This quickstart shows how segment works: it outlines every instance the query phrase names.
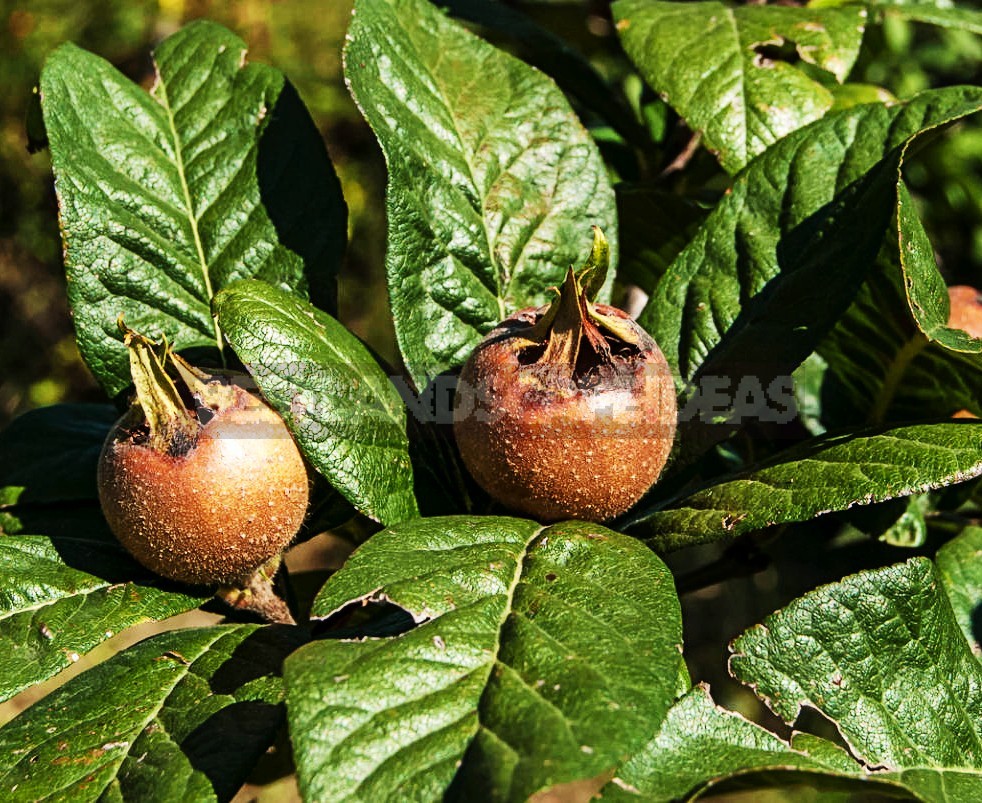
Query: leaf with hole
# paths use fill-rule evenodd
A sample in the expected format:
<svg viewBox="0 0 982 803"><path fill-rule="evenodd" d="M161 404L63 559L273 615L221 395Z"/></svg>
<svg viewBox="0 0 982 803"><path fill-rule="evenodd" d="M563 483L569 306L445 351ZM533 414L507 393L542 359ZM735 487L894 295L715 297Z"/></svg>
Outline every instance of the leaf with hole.
<svg viewBox="0 0 982 803"><path fill-rule="evenodd" d="M643 744L688 680L680 652L681 620L671 575L658 558L638 542L597 525L575 522L544 527L525 520L489 517L449 517L409 522L374 535L324 587L314 604L313 615L326 616L354 605L383 600L406 610L419 625L398 637L318 641L291 655L286 667L288 708L302 794L311 799L378 799L394 796L465 799L477 788L487 800L516 800L561 784L597 778Z"/></svg>
<svg viewBox="0 0 982 803"><path fill-rule="evenodd" d="M618 31L625 50L648 83L679 113L693 131L699 132L725 169L734 174L781 137L819 118L833 106L833 95L823 82L794 62L824 71L831 80L842 83L857 58L868 12L860 3L833 8L763 5L730 6L719 2L660 2L656 0L619 0L612 5ZM782 47L792 48L791 53L781 52Z"/></svg>

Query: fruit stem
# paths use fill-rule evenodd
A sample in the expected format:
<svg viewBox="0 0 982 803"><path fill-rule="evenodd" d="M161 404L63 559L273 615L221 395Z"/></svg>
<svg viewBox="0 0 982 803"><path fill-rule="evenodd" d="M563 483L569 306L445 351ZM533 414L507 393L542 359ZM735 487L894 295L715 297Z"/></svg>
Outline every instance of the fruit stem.
<svg viewBox="0 0 982 803"><path fill-rule="evenodd" d="M266 621L273 624L297 624L286 602L276 594L271 579L279 566L282 557L278 555L254 572L250 578L240 585L220 587L216 593L216 597L222 600L235 609L252 612L260 616Z"/></svg>
<svg viewBox="0 0 982 803"><path fill-rule="evenodd" d="M120 317L116 323L123 334L124 345L128 348L131 377L134 383L138 403L142 409L149 428L148 445L156 451L176 456L186 454L197 442L199 426L196 416L188 410L175 385L167 373L163 362L168 352L166 341L162 345L156 344L133 330L128 328ZM163 357L157 353L162 347Z"/></svg>

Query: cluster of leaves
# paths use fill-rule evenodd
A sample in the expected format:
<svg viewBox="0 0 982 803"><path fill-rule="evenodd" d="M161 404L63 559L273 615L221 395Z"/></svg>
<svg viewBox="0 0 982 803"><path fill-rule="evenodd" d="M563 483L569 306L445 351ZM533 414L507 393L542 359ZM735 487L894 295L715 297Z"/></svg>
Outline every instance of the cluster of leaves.
<svg viewBox="0 0 982 803"><path fill-rule="evenodd" d="M525 799L542 793L667 801L733 785L798 785L832 791L974 801L982 788L982 666L975 627L982 586L976 476L982 474L982 423L949 418L961 408L982 415L982 342L949 327L946 286L902 175L903 160L928 136L982 109L982 88L957 86L894 99L872 86L846 83L868 27L888 13L924 23L982 30L982 13L930 2L818 3L805 7L618 0L612 8L620 43L649 90L619 94L562 42L502 6L450 1L450 10L501 38L514 33L531 42L547 77L422 0L357 0L344 58L348 86L380 142L388 165L386 266L393 319L407 375L422 393L406 414L406 381L391 376L334 316L346 235L346 206L325 149L296 92L277 70L245 60L245 44L215 24L193 23L155 50L156 82L148 94L94 55L65 44L48 59L41 80L78 346L109 397L124 396L130 377L116 318L199 358L242 364L283 417L327 489L310 531L352 513L381 527L311 599L309 623L294 628L230 622L162 633L79 675L0 729L0 789L6 799L229 798L285 726L305 799ZM419 419L485 332L513 310L546 302L566 270L589 252L593 224L607 232L620 283L639 284L649 297L639 319L658 340L677 376L684 421L667 475L622 522L541 524L500 515L466 480L436 414ZM30 412L0 435L0 700L54 675L123 628L198 608L209 590L174 587L141 571L107 532L96 502L94 461L117 408L67 405ZM685 668L680 601L660 552L741 538L861 505L891 514L877 535L917 545L935 518L948 526L948 540L935 554L861 572L801 596L732 642L730 669L789 725L810 706L838 726L839 742L801 731L786 739L718 706ZM777 432L758 421L791 372L800 412ZM704 145L673 153L674 135L686 129ZM579 120L599 121L595 139Z"/></svg>

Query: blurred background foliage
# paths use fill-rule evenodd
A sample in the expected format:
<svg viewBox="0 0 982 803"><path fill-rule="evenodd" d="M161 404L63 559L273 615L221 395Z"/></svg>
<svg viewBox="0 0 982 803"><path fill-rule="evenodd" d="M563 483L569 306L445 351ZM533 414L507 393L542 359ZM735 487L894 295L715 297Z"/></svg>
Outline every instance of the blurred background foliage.
<svg viewBox="0 0 982 803"><path fill-rule="evenodd" d="M152 80L151 50L156 43L191 19L210 18L236 31L250 46L250 58L277 66L294 82L317 122L339 173L350 210L350 247L342 277L340 317L392 364L399 363L383 288L385 167L376 143L346 91L341 70L341 50L353 0L242 0L233 4L208 0L3 0L0 4L0 252L0 426L28 408L69 400L99 399L98 391L77 354L65 297L55 201L47 152L28 154L26 126L35 84L47 53L68 39L107 58L134 80L148 86ZM649 95L621 53L609 14L609 4L601 1L511 0L506 2L583 53L632 109L651 144L639 158L623 158L627 150L617 134L584 111L619 178L632 181L656 177L662 189L711 203L729 182L704 150L687 160L686 169L662 172L688 145L687 130L661 101ZM908 174L949 283L982 284L982 124L973 121L958 127L909 162ZM910 23L889 15L867 30L863 53L850 80L876 85L901 99L928 87L982 82L982 38L972 34ZM497 31L484 30L487 36L524 57L522 36L501 37ZM458 0L453 6L472 9L492 0Z"/></svg>

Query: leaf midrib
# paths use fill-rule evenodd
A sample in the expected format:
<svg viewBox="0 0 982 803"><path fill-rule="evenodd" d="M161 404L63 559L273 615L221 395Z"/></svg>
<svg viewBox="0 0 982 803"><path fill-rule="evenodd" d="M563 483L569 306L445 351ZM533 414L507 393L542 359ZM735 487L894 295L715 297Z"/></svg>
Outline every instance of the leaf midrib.
<svg viewBox="0 0 982 803"><path fill-rule="evenodd" d="M159 101L165 112L174 147L175 163L185 203L185 212L190 225L198 263L203 279L207 298L209 306L214 295L208 264L204 251L203 244L186 174L183 152L182 140L177 130L175 116L168 97L167 83L157 67L157 78L159 90ZM217 318L211 315L216 345L221 354L224 348L223 337Z"/></svg>

